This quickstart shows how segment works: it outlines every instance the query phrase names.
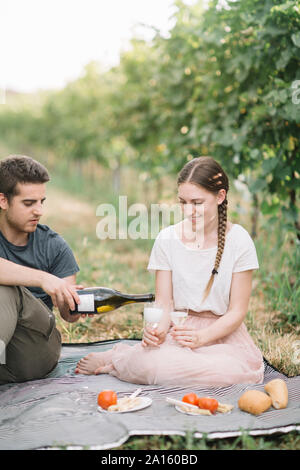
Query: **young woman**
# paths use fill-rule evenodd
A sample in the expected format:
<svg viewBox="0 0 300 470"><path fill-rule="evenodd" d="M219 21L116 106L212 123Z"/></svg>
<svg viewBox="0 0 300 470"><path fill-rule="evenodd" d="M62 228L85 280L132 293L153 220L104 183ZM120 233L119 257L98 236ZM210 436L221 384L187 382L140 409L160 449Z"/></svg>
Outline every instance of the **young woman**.
<svg viewBox="0 0 300 470"><path fill-rule="evenodd" d="M211 386L222 386L238 383L262 383L264 372L263 357L250 336L244 323L252 288L252 271L259 268L255 246L248 232L240 225L227 221L227 194L229 190L228 177L218 163L211 157L200 157L192 160L183 167L178 178L178 196L185 216L181 222L161 230L154 244L147 269L156 273L156 302L163 307L164 313L157 330L145 328L142 342L134 346L119 344L106 352L90 354L78 362L76 372L84 374L108 373L125 381L142 384L177 385L201 384ZM170 319L170 309L187 308L189 315L183 326L173 326Z"/></svg>

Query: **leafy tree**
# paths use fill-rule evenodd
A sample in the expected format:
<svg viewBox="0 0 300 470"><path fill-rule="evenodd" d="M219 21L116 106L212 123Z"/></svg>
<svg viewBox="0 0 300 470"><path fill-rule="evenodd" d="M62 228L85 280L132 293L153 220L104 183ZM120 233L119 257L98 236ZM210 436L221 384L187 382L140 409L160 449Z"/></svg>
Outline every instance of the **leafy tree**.
<svg viewBox="0 0 300 470"><path fill-rule="evenodd" d="M245 0L211 1L207 9L203 9L202 1L188 7L182 0L176 0L175 24L167 38L157 33L153 41L148 43L137 39L133 41L131 50L122 54L119 66L104 72L94 63L87 66L82 77L67 85L63 90L51 94L42 107L16 111L8 110L0 113L0 131L3 138L51 149L59 157L78 162L94 159L113 170L116 192L119 188L120 169L124 165L130 165L138 169L142 177L159 180L164 173L176 173L187 160L199 155L210 154L220 161L231 178L241 178L248 186L253 198L254 209L268 216L268 223L281 215L286 229L295 231L300 240L298 204L300 180L300 154L298 137L300 125L300 0Z"/></svg>
<svg viewBox="0 0 300 470"><path fill-rule="evenodd" d="M238 0L220 4L217 0L212 1L207 10L203 10L201 1L190 7L177 0L176 23L168 39L157 36L148 53L149 58L158 56L159 60L147 65L147 81L135 70L138 81L127 73L127 87L135 85L138 117L135 122L128 122L132 132L136 132L141 138L131 140L131 144L140 150L145 145L148 153L144 158L152 175L156 171L177 172L186 160L198 155L209 153L221 162L232 178L238 178L247 184L253 198L254 208L275 219L281 210L286 229L295 230L300 240L297 200L299 194L300 178L299 148L300 106L295 102L293 85L300 77L300 34L300 1L256 0ZM145 74L145 67L142 71L136 61L134 68ZM152 87L145 87L145 83L151 83ZM128 109L127 118L133 110Z"/></svg>
<svg viewBox="0 0 300 470"><path fill-rule="evenodd" d="M193 117L189 133L191 147L205 145L210 153L220 160L224 162L231 175L237 177L242 174L253 196L263 213L276 217L281 208L287 228L295 227L300 240L300 229L296 197L299 193L300 179L299 173L300 163L300 154L298 137L300 124L300 106L293 102L293 82L300 78L300 35L300 2L296 1L283 2L276 0L240 0L228 1L226 7L221 8L216 0L210 3L210 7L204 14L198 28L192 32L189 26L192 21L188 21L189 39L187 40L195 50L194 55L194 63L200 63L200 76L195 71L194 92L187 104Z"/></svg>

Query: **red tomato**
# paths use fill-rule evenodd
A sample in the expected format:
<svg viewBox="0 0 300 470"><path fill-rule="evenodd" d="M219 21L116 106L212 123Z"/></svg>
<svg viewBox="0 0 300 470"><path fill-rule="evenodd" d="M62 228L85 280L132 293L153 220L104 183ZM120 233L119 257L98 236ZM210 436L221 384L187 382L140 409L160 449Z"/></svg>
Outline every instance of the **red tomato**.
<svg viewBox="0 0 300 470"><path fill-rule="evenodd" d="M198 400L198 404L199 408L206 409L212 412L213 413L216 411L219 405L217 400L212 398L206 397L200 397Z"/></svg>
<svg viewBox="0 0 300 470"><path fill-rule="evenodd" d="M194 393L190 393L186 395L182 398L182 401L196 406L198 405L198 396Z"/></svg>
<svg viewBox="0 0 300 470"><path fill-rule="evenodd" d="M99 406L104 409L108 409L108 407L112 405L117 404L117 393L111 390L102 390L98 395L97 401Z"/></svg>

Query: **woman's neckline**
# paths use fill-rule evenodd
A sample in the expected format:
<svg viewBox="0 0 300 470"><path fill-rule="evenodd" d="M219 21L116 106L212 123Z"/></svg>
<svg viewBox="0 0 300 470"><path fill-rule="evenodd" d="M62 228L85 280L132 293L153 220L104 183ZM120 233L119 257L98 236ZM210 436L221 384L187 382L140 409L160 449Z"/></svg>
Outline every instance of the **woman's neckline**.
<svg viewBox="0 0 300 470"><path fill-rule="evenodd" d="M174 231L177 239L180 243L182 245L188 250L198 252L203 252L215 250L219 247L216 245L213 247L203 249L193 248L186 245L180 238L176 230L176 226L174 224ZM237 224L235 224L233 223L229 231L226 233L225 238L226 239L228 239L228 237L231 233L233 229Z"/></svg>

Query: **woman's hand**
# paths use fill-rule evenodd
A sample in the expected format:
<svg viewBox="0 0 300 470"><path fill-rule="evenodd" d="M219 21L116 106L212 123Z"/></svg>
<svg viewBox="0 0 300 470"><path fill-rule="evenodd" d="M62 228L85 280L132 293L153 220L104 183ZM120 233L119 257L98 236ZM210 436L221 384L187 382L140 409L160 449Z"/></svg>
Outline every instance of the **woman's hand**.
<svg viewBox="0 0 300 470"><path fill-rule="evenodd" d="M171 332L171 334L174 340L178 342L179 345L193 349L203 346L204 342L203 333L199 330L193 329L191 328L187 329L186 327L182 326L174 326Z"/></svg>
<svg viewBox="0 0 300 470"><path fill-rule="evenodd" d="M162 326L158 326L157 328L152 328L148 326L144 328L143 338L141 343L143 347L152 346L158 346L164 342L167 333L166 329Z"/></svg>

